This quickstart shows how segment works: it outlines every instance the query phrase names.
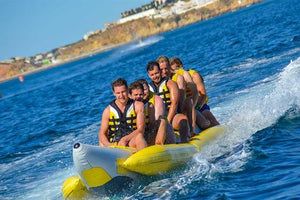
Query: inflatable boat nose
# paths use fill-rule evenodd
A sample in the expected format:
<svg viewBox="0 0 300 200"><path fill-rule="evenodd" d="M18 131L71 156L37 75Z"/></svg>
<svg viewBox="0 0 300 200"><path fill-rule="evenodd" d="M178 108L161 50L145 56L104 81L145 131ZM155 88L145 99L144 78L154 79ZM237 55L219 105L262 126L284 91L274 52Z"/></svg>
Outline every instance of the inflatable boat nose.
<svg viewBox="0 0 300 200"><path fill-rule="evenodd" d="M80 147L80 143L75 143L74 145L74 149L78 149Z"/></svg>

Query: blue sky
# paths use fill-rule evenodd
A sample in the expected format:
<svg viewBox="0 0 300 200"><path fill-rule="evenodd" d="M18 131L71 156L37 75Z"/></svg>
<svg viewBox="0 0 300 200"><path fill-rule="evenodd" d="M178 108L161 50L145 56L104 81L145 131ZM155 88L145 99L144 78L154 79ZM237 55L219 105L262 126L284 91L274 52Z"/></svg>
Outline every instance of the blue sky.
<svg viewBox="0 0 300 200"><path fill-rule="evenodd" d="M151 2L151 0L64 0L0 0L0 61L14 57L23 57L32 56L38 53L43 53L51 50L55 48L79 41L87 32L104 28L104 22L113 22L121 17L121 12L132 9Z"/></svg>

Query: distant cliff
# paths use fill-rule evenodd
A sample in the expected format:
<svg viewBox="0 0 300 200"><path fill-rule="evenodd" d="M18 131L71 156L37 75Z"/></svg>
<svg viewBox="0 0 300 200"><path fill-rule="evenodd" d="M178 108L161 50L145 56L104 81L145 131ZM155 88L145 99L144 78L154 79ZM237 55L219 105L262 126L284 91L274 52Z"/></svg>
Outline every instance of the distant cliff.
<svg viewBox="0 0 300 200"><path fill-rule="evenodd" d="M114 26L105 30L104 32L101 32L92 36L87 40L83 40L69 46L61 50L61 54L57 57L62 60L67 59L72 59L72 57L89 52L94 51L101 50L103 47L111 45L118 45L127 43L131 42L135 40L137 35L141 38L147 37L175 29L222 14L227 12L236 10L242 7L256 3L263 0L220 0L201 8L189 11L180 15L175 15L164 18L151 19L147 17Z"/></svg>
<svg viewBox="0 0 300 200"><path fill-rule="evenodd" d="M227 12L233 11L252 4L263 1L264 0L218 0L199 9L194 9L179 15L174 14L164 18L152 18L146 17L113 26L90 36L87 40L81 40L73 44L58 48L56 59L61 61L60 63L66 62L83 57L128 43L140 38L142 39L154 35L179 28L190 24L217 16ZM30 73L32 71L44 69L40 66L28 66L28 64L18 62L5 66L5 73L0 64L0 82L23 73Z"/></svg>

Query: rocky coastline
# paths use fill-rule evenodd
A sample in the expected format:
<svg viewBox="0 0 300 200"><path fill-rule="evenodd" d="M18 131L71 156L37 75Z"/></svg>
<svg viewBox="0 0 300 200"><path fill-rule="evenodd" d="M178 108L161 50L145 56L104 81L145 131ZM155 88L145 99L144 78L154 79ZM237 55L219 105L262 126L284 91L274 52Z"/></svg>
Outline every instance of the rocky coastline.
<svg viewBox="0 0 300 200"><path fill-rule="evenodd" d="M33 73L53 67L79 59L98 53L103 52L134 41L138 39L142 39L169 31L217 16L225 13L234 11L247 6L263 1L264 0L216 0L198 9L190 9L189 11L179 14L175 14L164 17L155 18L153 17L145 17L108 27L103 31L98 31L87 38L72 44L52 50L53 51L41 54L41 57L55 57L56 62L47 62L43 61L38 64L34 64L25 58L20 58L10 61L9 63L5 62L0 63L0 82L4 82L18 77ZM171 9L171 5L170 7L164 9Z"/></svg>

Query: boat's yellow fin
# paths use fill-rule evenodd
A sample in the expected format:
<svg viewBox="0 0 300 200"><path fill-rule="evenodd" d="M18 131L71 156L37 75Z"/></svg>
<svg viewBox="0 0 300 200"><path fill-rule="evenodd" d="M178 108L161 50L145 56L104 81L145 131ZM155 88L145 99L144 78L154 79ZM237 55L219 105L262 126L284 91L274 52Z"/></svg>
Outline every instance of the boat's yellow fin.
<svg viewBox="0 0 300 200"><path fill-rule="evenodd" d="M89 193L87 189L83 183L79 176L73 176L71 177L70 177L63 183L62 190L63 197L66 199L71 199L69 200L76 199L81 199L83 198Z"/></svg>
<svg viewBox="0 0 300 200"><path fill-rule="evenodd" d="M91 187L96 187L104 185L106 183L112 179L110 175L102 168L98 167L94 167L96 168L91 168L82 172L82 175L84 179L90 188Z"/></svg>

